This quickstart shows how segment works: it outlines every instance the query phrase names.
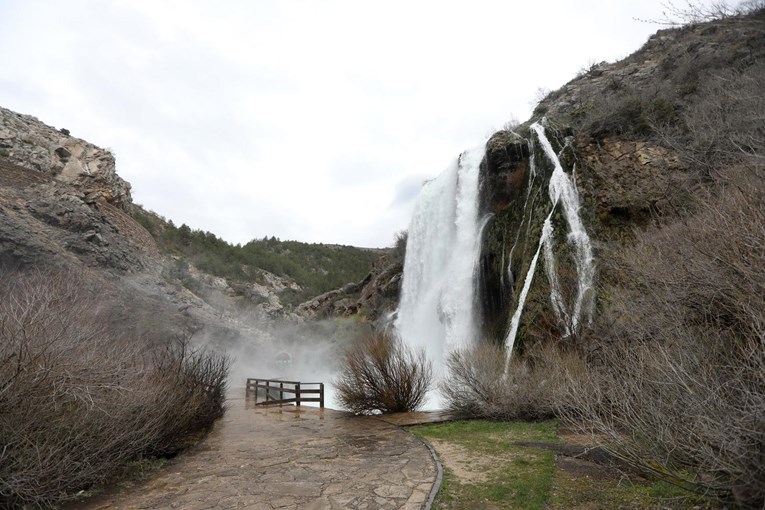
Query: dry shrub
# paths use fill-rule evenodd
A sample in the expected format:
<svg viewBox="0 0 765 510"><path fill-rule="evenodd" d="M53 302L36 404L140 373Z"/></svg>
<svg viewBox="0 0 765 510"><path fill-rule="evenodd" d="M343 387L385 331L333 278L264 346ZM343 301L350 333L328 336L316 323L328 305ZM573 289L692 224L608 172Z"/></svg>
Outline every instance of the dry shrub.
<svg viewBox="0 0 765 510"><path fill-rule="evenodd" d="M746 345L723 347L703 338L694 340L687 337L672 344L653 342L633 344L616 343L600 355L601 364L592 367L584 385L581 379L569 386L568 408L560 411L567 422L595 435L604 447L643 473L666 480L691 491L737 502L743 508L762 508L765 501L765 379L765 357L761 346Z"/></svg>
<svg viewBox="0 0 765 510"><path fill-rule="evenodd" d="M765 277L765 179L757 165L720 171L715 192L697 202L695 217L644 233L631 251L611 262L609 272L617 284L605 287L602 292L603 312L599 319L601 330L610 330L614 342L604 342L592 350L588 384L571 384L569 400L575 405L562 412L572 423L579 423L605 440L605 446L637 468L691 490L734 501L742 508L764 508L765 500Z"/></svg>
<svg viewBox="0 0 765 510"><path fill-rule="evenodd" d="M567 407L561 396L566 394L564 385L568 382L568 377L575 377L584 370L584 362L577 352L554 345L529 349L522 357L517 356L512 359L510 368L505 378L505 354L503 348L490 344L484 344L471 349L454 351L447 358L448 375L440 385L440 389L449 410L457 416L506 420L517 419L540 419L552 417L557 409Z"/></svg>
<svg viewBox="0 0 765 510"><path fill-rule="evenodd" d="M373 333L351 348L345 355L338 378L334 383L337 389L339 400L342 406L357 414L381 413L414 411L421 405L432 383L432 367L430 362L426 360L424 351L415 352L404 344L395 336L383 333Z"/></svg>
<svg viewBox="0 0 765 510"><path fill-rule="evenodd" d="M699 80L697 95L702 99L694 102L684 109L680 118L682 129L651 122L652 127L664 143L674 149L680 156L705 177L720 177L720 171L732 165L747 164L761 167L765 162L765 106L765 96L762 92L762 84L765 79L765 62L758 62L748 67L710 72L703 80Z"/></svg>
<svg viewBox="0 0 765 510"><path fill-rule="evenodd" d="M108 480L121 472L129 461L145 456L174 453L187 444L190 433L207 428L222 412L223 394L228 363L226 358L190 348L187 340L138 339L125 337L107 327L111 305L78 274L52 271L24 273L5 271L0 274L0 508L29 506L48 507L64 501L72 494Z"/></svg>

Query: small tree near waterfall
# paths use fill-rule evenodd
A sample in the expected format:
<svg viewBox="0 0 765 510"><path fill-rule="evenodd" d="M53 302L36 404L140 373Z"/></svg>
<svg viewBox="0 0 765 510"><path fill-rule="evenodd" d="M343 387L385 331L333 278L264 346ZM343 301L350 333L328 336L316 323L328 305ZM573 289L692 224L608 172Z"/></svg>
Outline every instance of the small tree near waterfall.
<svg viewBox="0 0 765 510"><path fill-rule="evenodd" d="M398 337L385 333L373 333L350 349L345 355L339 376L334 383L338 391L338 398L342 406L357 414L385 413L414 411L421 405L432 383L432 367L423 350L416 352L402 343Z"/></svg>

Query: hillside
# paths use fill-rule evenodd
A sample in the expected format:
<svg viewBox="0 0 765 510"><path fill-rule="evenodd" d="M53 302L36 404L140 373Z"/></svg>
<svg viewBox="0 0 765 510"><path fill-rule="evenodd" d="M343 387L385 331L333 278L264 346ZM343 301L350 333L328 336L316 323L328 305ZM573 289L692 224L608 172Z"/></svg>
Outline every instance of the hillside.
<svg viewBox="0 0 765 510"><path fill-rule="evenodd" d="M43 264L92 268L118 279L133 275L128 281L143 293L158 297L205 322L219 323L243 314L272 318L290 316L297 304L348 283L361 281L369 272L373 263L384 251L341 246L278 240L274 237L251 241L243 246L229 244L212 233L195 230L186 225L176 225L132 202L129 184L117 175L115 159L111 153L73 136L66 130L53 128L33 117L0 108L0 210L3 220L0 230L0 256L5 264L27 267ZM241 328L236 322L224 327Z"/></svg>
<svg viewBox="0 0 765 510"><path fill-rule="evenodd" d="M246 296L246 284L256 283L262 285L268 284L269 273L289 280L280 296L282 303L293 305L353 281L361 280L371 269L373 261L377 259L384 250L371 250L339 245L312 244L295 241L282 241L274 237L253 240L243 245L233 245L219 238L213 233L192 229L184 224L178 227L154 213L146 211L138 205L132 205L132 217L150 232L163 254L181 258L174 269L182 280L190 278L184 263L190 264L207 274L226 279L232 288ZM189 280L188 284L193 291L194 282Z"/></svg>
<svg viewBox="0 0 765 510"><path fill-rule="evenodd" d="M462 351L439 353L451 379L444 386L449 410L463 416L505 420L555 418L591 438L632 470L716 500L721 506L762 509L765 501L765 161L765 10L659 31L632 55L618 62L595 64L541 101L528 121L491 135L482 157L471 161L478 221L472 221L478 261L461 274L476 298L443 303L444 290L456 288L454 272L426 275L447 285L433 292L437 319L444 325L468 309L475 340ZM129 185L117 176L112 154L30 117L0 108L0 265L25 270L44 266L80 274L108 295L107 324L141 338L193 335L214 348L236 348L248 360L243 370L272 369L276 352L328 339L320 359L308 358L305 367L332 367L339 347L357 331L339 335L340 328L387 324L398 307L404 279L405 235L392 250L372 250L265 238L234 246L211 233L177 225L132 203ZM437 188L455 206L461 159L447 173L454 185ZM440 214L444 231L454 227L456 213ZM435 249L423 242L410 255ZM428 239L459 240L438 232ZM311 321L343 316L362 320ZM279 331L274 317L292 323ZM15 353L3 357L9 368Z"/></svg>
<svg viewBox="0 0 765 510"><path fill-rule="evenodd" d="M482 254L482 296L486 335L501 339L507 329L509 313L522 288L508 281L508 262L517 283L522 279L537 248L538 234L517 238L515 233L534 220L540 225L548 209L540 199L525 208L527 197L547 195L544 178L535 182L529 176L532 166L549 177L552 169L537 150L536 161L529 160L533 144L529 126L544 119L549 138L564 167L573 173L582 204L581 215L596 252L601 283L623 284L625 276L622 261L644 239L667 226L709 213L705 200L733 184L758 187L765 145L762 113L765 107L761 84L765 78L765 13L762 9L752 14L659 31L640 49L620 62L596 64L539 102L531 119L512 131L497 132L488 142L482 197L484 211L495 214L485 233ZM559 332L566 326L548 322L550 289L546 276L540 276L530 291L528 321L521 322L519 339L533 342ZM573 274L561 274L564 294L577 286ZM553 218L554 232L567 232L566 220L558 212ZM574 266L571 254L560 253L562 268ZM566 246L562 234L555 245Z"/></svg>
<svg viewBox="0 0 765 510"><path fill-rule="evenodd" d="M475 351L450 356L450 407L461 414L506 419L554 416L591 437L636 472L718 500L719 506L758 509L765 505L765 413L765 92L765 10L761 6L748 13L656 32L641 49L620 62L595 64L539 103L529 121L490 137L481 169L481 212L491 217L482 237L478 281L481 344Z"/></svg>

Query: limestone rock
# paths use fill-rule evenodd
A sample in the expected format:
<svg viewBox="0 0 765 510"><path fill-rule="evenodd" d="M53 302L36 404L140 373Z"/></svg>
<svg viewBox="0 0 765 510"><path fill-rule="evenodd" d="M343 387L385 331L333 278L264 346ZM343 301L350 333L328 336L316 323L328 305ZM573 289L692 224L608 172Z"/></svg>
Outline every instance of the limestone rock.
<svg viewBox="0 0 765 510"><path fill-rule="evenodd" d="M0 156L8 162L24 167L75 187L80 191L88 193L98 192L102 198L112 205L125 209L131 202L130 185L116 174L116 165L114 155L107 149L103 149L76 137L72 137L41 122L33 116L19 114L0 107Z"/></svg>
<svg viewBox="0 0 765 510"><path fill-rule="evenodd" d="M402 261L394 259L391 254L385 254L374 263L371 272L361 281L349 284L316 297L297 306L293 313L299 317L309 320L333 317L347 317L360 314L374 323L384 319L397 308L403 271Z"/></svg>

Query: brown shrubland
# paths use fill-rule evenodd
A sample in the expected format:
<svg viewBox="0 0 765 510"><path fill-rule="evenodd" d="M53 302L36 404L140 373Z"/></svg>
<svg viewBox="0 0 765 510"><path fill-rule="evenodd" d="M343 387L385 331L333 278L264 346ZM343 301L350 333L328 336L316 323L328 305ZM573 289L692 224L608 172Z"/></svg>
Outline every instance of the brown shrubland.
<svg viewBox="0 0 765 510"><path fill-rule="evenodd" d="M0 506L7 509L27 506L48 507L67 500L73 493L90 488L118 475L131 460L173 454L188 444L190 434L207 429L223 411L223 394L228 366L228 358L191 347L188 338L132 338L114 330L109 315L114 304L97 291L78 273L51 271L22 272L7 270L0 274Z"/></svg>
<svg viewBox="0 0 765 510"><path fill-rule="evenodd" d="M432 377L431 364L426 359L423 351L416 352L404 345L397 337L382 333L373 333L347 351L341 364L340 373L335 383L341 405L355 413L360 414L414 411L422 404L431 385Z"/></svg>
<svg viewBox="0 0 765 510"><path fill-rule="evenodd" d="M614 256L606 270L618 284L603 286L599 330L605 334L590 350L587 376L571 378L566 399L571 405L560 413L571 423L581 425L605 440L605 446L638 469L691 490L734 502L742 508L762 508L765 503L765 180L760 166L748 164L717 171L715 188L694 203L695 215L643 233L628 255Z"/></svg>
<svg viewBox="0 0 765 510"><path fill-rule="evenodd" d="M578 353L551 345L529 349L525 356L513 358L506 377L504 373L505 365L505 354L501 347L487 343L471 349L452 351L447 360L448 374L439 386L449 411L458 416L504 420L521 419L542 419L554 417L557 409L564 407L563 397L568 374L580 374L584 369L584 362Z"/></svg>

